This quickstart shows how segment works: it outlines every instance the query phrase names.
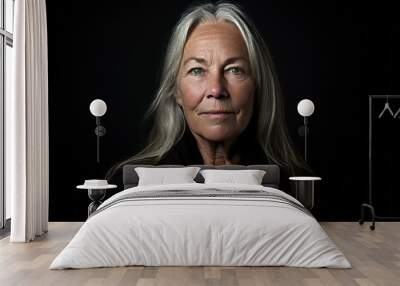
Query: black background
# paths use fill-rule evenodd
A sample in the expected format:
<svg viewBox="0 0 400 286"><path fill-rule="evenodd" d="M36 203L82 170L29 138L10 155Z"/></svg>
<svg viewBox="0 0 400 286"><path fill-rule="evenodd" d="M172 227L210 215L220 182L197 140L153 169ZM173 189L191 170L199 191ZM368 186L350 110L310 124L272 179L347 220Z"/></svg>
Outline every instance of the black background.
<svg viewBox="0 0 400 286"><path fill-rule="evenodd" d="M85 179L102 178L113 163L131 156L143 147L150 125L142 119L157 89L163 56L172 28L191 1L84 1L47 1L49 69L50 179L50 221L82 221L86 219L88 200L86 191L74 189L76 185L82 184ZM303 143L296 130L303 122L296 109L297 103L305 97L314 101L316 109L310 120L309 162L315 173L324 179L317 187L316 204L313 212L319 220L354 220L359 218L360 204L368 198L368 94L400 94L399 28L395 7L385 2L356 4L351 1L302 1L276 0L272 1L237 1L253 20L269 46L276 65L283 93L289 130L297 149L302 153ZM400 154L398 133L400 120L387 118L376 123L383 135L374 144L374 155L379 166L374 168L374 180L380 185L373 191L381 215L400 215L400 208L396 206L400 199L400 193L395 187ZM101 164L96 163L95 119L89 112L89 103L96 98L102 98L109 107L102 121L108 132L101 140ZM383 107L385 100L376 100L375 119ZM393 109L400 107L400 101L392 101Z"/></svg>

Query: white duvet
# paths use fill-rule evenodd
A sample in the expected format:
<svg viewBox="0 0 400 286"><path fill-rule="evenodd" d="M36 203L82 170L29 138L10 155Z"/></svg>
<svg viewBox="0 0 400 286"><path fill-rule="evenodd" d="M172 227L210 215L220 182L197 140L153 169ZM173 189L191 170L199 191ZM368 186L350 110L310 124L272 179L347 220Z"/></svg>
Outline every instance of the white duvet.
<svg viewBox="0 0 400 286"><path fill-rule="evenodd" d="M50 265L50 269L103 267L137 265L156 266L268 266L320 267L351 268L350 264L344 256L313 217L288 204L254 198L207 198L188 197L182 198L158 198L118 202L91 217L85 222L72 240ZM267 191L287 198L298 203L295 199L279 190L262 186L229 184L194 184L143 186L127 189L111 197L102 204L99 209L123 196L133 192L176 190L199 190L212 189L220 191L257 190Z"/></svg>

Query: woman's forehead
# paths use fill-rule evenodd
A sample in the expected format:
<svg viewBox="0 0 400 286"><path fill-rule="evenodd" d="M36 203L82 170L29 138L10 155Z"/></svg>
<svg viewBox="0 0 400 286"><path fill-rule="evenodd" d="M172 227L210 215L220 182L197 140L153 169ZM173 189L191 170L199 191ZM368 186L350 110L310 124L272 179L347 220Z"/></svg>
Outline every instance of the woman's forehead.
<svg viewBox="0 0 400 286"><path fill-rule="evenodd" d="M234 57L247 57L247 48L239 29L234 24L227 22L204 22L195 27L189 37L185 45L183 58L195 55L207 54L207 51L217 50L221 52L229 53Z"/></svg>

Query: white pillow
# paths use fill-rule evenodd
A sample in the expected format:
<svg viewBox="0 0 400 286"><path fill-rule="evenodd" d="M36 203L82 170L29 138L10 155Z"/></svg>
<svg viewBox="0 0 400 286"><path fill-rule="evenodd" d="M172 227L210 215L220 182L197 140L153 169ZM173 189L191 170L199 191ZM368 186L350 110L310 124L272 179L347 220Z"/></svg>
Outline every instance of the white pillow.
<svg viewBox="0 0 400 286"><path fill-rule="evenodd" d="M210 169L200 170L200 172L206 181L203 183L227 183L244 184L257 185L261 185L263 177L266 172L262 170L226 170Z"/></svg>
<svg viewBox="0 0 400 286"><path fill-rule="evenodd" d="M156 168L136 167L135 170L138 175L139 179L138 186L154 185L173 184L195 183L194 179L200 169L199 167L187 167L167 168L169 167L161 168Z"/></svg>

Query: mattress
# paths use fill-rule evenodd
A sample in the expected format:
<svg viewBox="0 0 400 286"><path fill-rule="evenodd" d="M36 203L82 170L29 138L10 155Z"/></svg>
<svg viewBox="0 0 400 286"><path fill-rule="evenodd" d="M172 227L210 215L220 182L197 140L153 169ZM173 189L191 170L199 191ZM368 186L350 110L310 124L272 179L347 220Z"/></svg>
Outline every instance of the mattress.
<svg viewBox="0 0 400 286"><path fill-rule="evenodd" d="M114 195L100 205L97 211L90 216L70 242L52 262L49 269L113 267L137 265L152 266L277 266L351 268L350 263L304 206L291 196L277 189L258 185L226 184L209 184L192 183L186 184L139 186L127 189Z"/></svg>

